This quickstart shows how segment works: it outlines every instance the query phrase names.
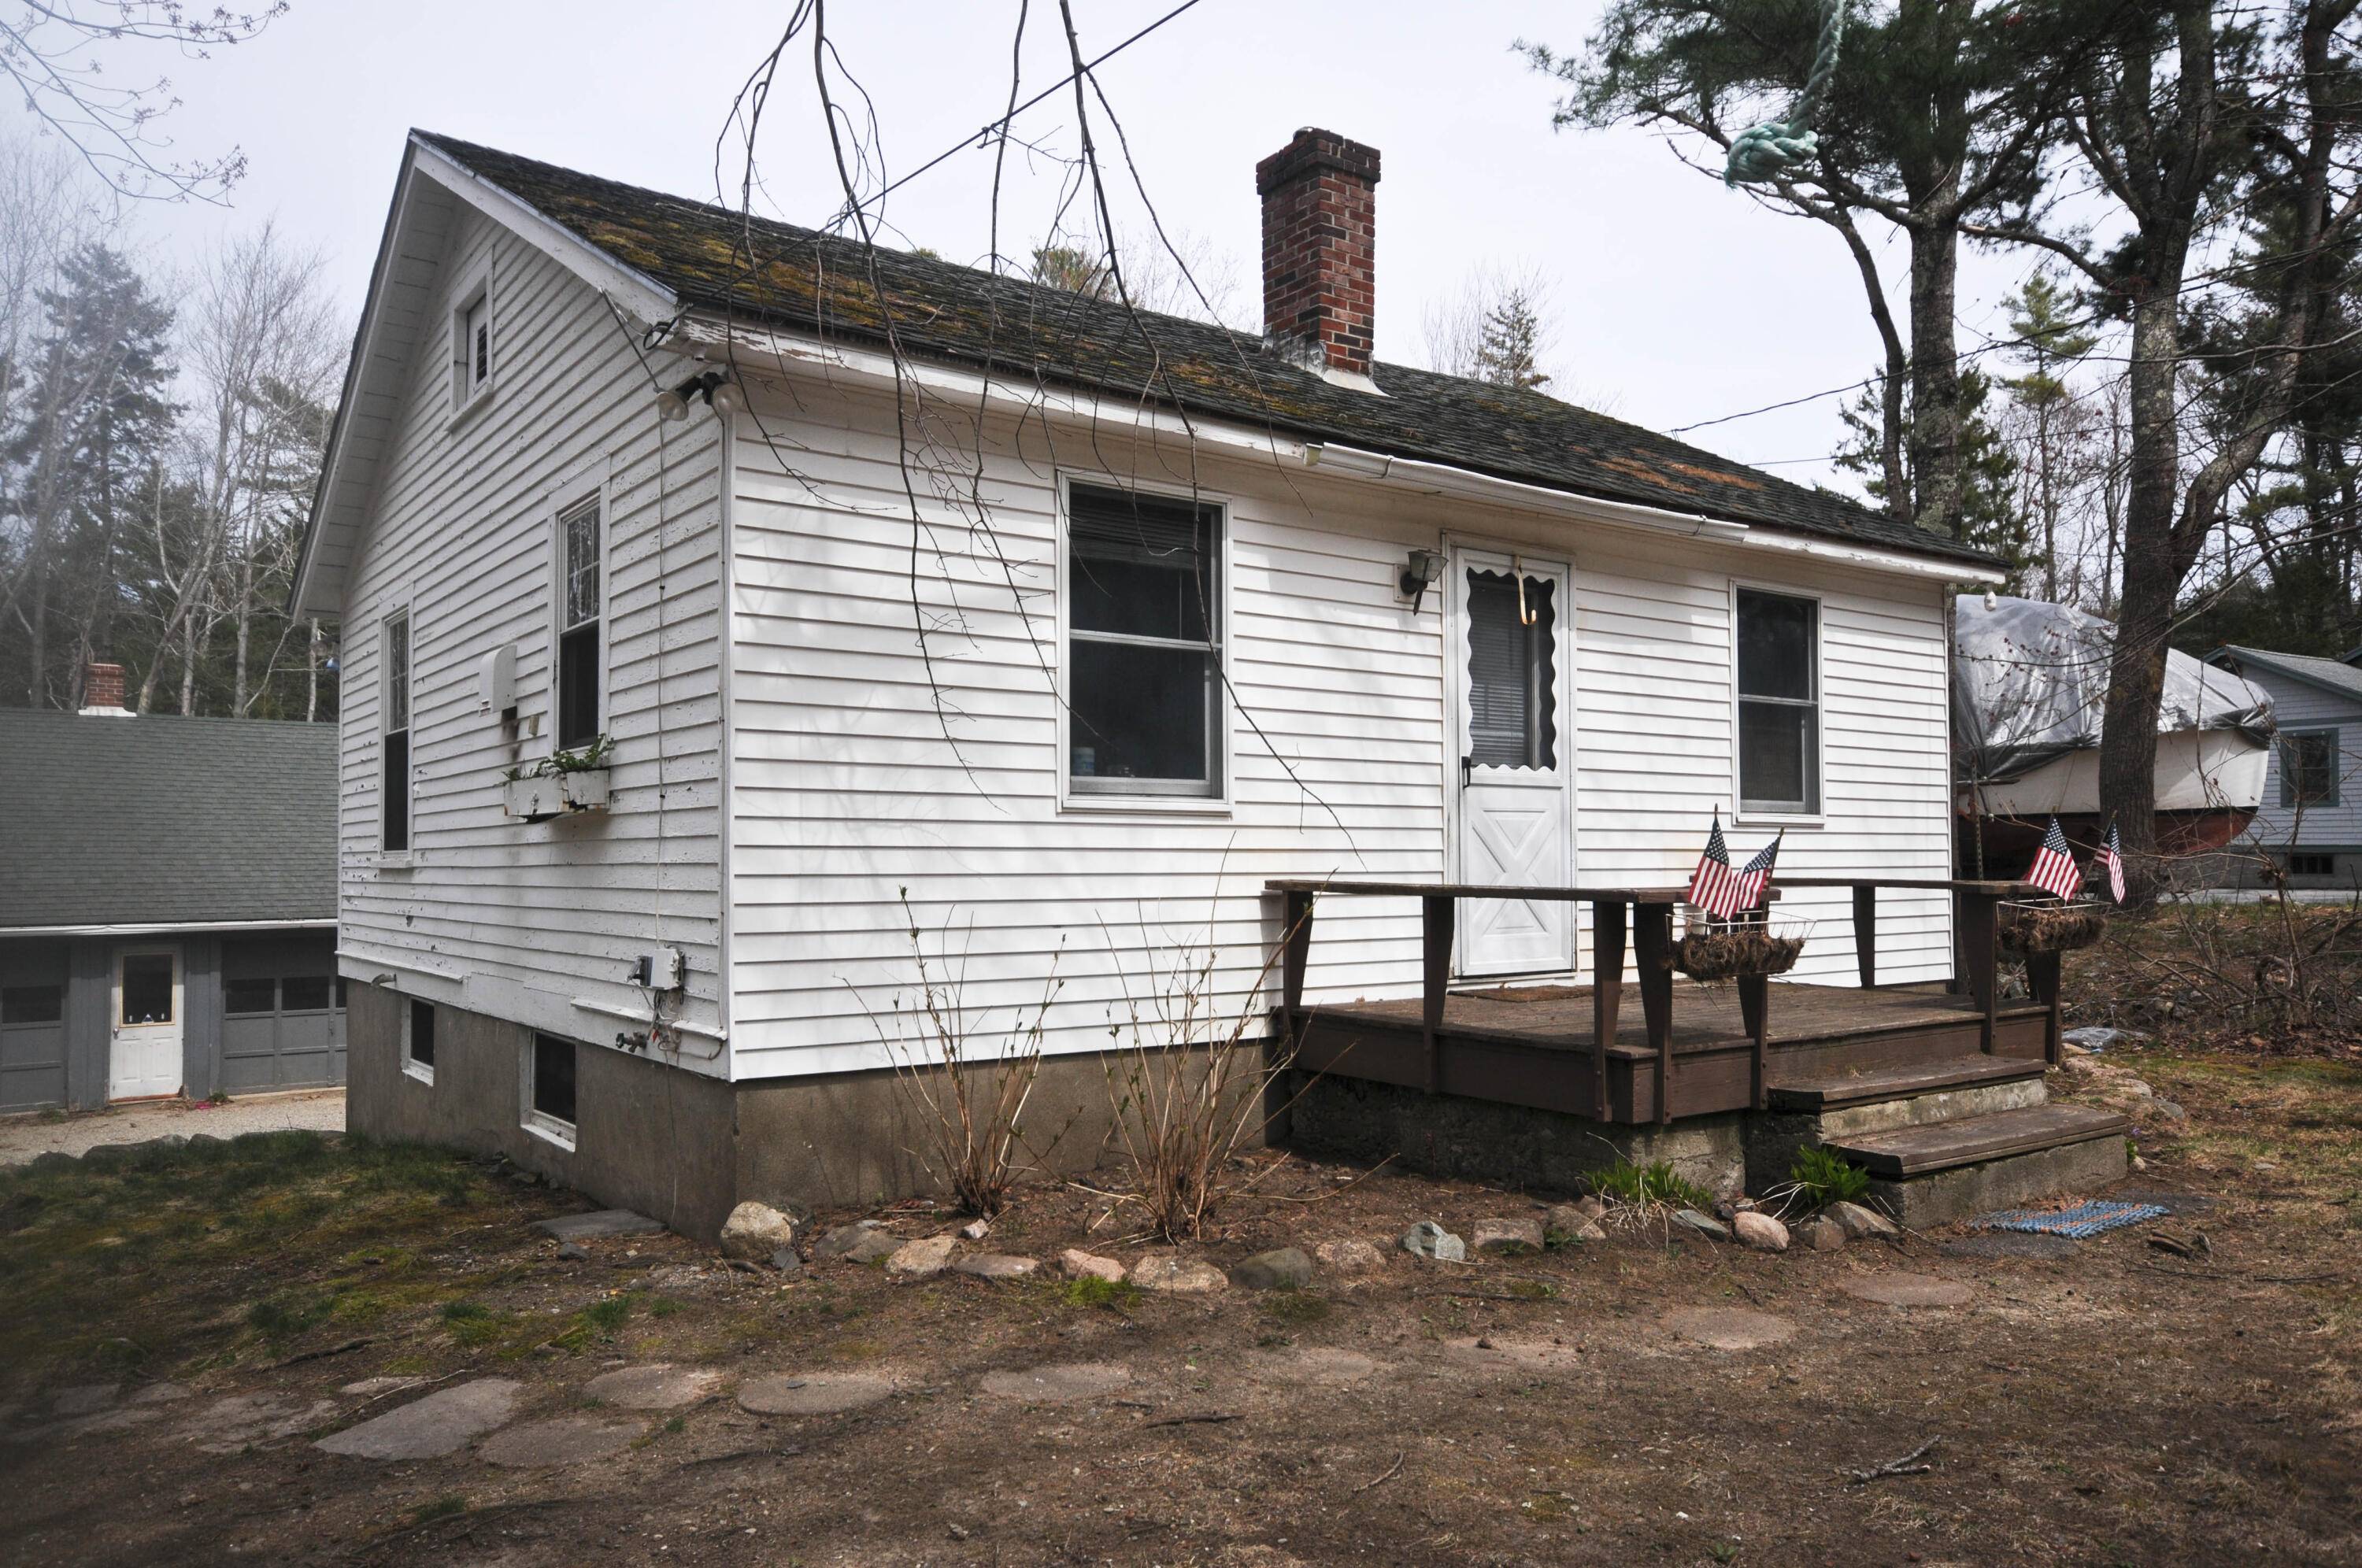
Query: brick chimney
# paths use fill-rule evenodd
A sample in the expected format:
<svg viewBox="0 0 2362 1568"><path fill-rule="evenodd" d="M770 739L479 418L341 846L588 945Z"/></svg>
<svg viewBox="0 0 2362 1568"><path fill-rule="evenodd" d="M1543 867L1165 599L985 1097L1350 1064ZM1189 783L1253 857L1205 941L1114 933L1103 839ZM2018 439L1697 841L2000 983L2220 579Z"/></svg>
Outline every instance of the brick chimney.
<svg viewBox="0 0 2362 1568"><path fill-rule="evenodd" d="M1380 176L1380 152L1323 129L1299 129L1287 146L1256 165L1256 186L1262 201L1265 337L1281 350L1332 380L1375 389L1367 380L1372 359L1374 323L1374 186Z"/></svg>
<svg viewBox="0 0 2362 1568"><path fill-rule="evenodd" d="M93 662L86 665L83 712L118 713L125 712L126 672L124 667L116 663Z"/></svg>

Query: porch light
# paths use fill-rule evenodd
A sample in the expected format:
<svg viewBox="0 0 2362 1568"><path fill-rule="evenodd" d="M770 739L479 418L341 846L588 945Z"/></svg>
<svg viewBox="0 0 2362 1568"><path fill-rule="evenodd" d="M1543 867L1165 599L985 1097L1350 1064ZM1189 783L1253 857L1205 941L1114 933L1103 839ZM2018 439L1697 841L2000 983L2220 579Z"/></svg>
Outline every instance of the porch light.
<svg viewBox="0 0 2362 1568"><path fill-rule="evenodd" d="M701 399L710 406L724 414L743 412L745 406L743 391L720 370L708 370L657 394L655 401L656 412L662 421L678 423L686 419L691 401Z"/></svg>
<svg viewBox="0 0 2362 1568"><path fill-rule="evenodd" d="M1418 613L1426 590L1442 578L1445 559L1440 551L1415 548L1409 551L1398 580L1398 592L1411 600L1412 613Z"/></svg>

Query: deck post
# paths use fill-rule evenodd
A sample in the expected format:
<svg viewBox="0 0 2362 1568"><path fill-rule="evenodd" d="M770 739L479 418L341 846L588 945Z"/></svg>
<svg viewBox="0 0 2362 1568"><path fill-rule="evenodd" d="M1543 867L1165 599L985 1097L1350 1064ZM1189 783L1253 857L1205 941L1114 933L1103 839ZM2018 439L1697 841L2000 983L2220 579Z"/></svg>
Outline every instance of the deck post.
<svg viewBox="0 0 2362 1568"><path fill-rule="evenodd" d="M1860 982L1862 988L1868 989L1876 988L1875 921L1877 890L1874 884L1857 883L1852 889L1853 922Z"/></svg>
<svg viewBox="0 0 2362 1568"><path fill-rule="evenodd" d="M2028 953L2025 957L2028 984L2033 999L2047 1009L2045 1020L2045 1063L2054 1068L2063 1063L2063 1037L2060 996L2061 954L2055 952Z"/></svg>
<svg viewBox="0 0 2362 1568"><path fill-rule="evenodd" d="M1430 1094L1438 1091L1440 1077L1440 1032L1442 1025L1450 979L1456 900L1450 896L1429 896L1422 898L1423 978L1423 1032L1426 1054L1426 1088Z"/></svg>
<svg viewBox="0 0 2362 1568"><path fill-rule="evenodd" d="M1989 1055L1996 1050L1998 989L1996 969L1998 897L1987 891L1965 888L1958 893L1956 904L1961 983L1980 1011L1981 1051Z"/></svg>
<svg viewBox="0 0 2362 1568"><path fill-rule="evenodd" d="M1283 973L1283 1002L1293 1031L1295 1018L1300 1008L1308 964L1313 913L1314 897L1309 891L1291 891L1285 894L1285 911Z"/></svg>
<svg viewBox="0 0 2362 1568"><path fill-rule="evenodd" d="M1607 1064L1610 1046L1618 1029L1627 946L1627 908L1621 900L1606 900L1594 905L1594 950L1592 1097L1594 1119L1604 1121L1609 1120Z"/></svg>
<svg viewBox="0 0 2362 1568"><path fill-rule="evenodd" d="M1751 1042L1751 1108L1759 1111L1766 1108L1767 1100L1768 1011L1769 977L1761 975L1740 975L1736 981L1744 1027Z"/></svg>
<svg viewBox="0 0 2362 1568"><path fill-rule="evenodd" d="M1672 904L1639 901L1634 908L1634 951L1649 1043L1656 1054L1655 1082L1657 1121L1661 1126L1671 1121L1669 1092L1672 1054L1671 1032L1672 973L1671 959Z"/></svg>

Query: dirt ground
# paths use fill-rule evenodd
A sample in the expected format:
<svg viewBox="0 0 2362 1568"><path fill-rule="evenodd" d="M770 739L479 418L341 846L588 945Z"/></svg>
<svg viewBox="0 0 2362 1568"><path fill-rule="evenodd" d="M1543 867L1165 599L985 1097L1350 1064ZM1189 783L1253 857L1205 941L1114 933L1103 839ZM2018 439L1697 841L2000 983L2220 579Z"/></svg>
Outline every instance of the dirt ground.
<svg viewBox="0 0 2362 1568"><path fill-rule="evenodd" d="M1771 1255L1627 1227L1605 1243L1456 1266L1416 1260L1393 1243L1410 1222L1536 1215L1535 1197L1289 1159L1197 1254L1227 1265L1262 1248L1361 1237L1382 1250L1365 1275L1325 1267L1305 1290L1177 1296L814 1263L799 1277L734 1272L669 1235L590 1242L577 1261L527 1225L581 1201L442 1154L287 1133L88 1166L0 1174L0 1557L17 1563L290 1562L977 1564L1083 1563L2362 1563L2362 1070L2347 1064L2149 1053L2099 1057L2072 1081L2137 1111L2147 1187L2207 1205L2041 1258L1959 1255L1960 1232ZM440 1457L387 1461L323 1452L315 1440L436 1393L491 1379L519 1384L501 1430ZM1087 1192L1029 1187L983 1247L1046 1259L1078 1242L1133 1263L1159 1249L1123 1241ZM586 1391L602 1373L663 1363L717 1375L684 1406L636 1410ZM1848 1292L1920 1275L1966 1287L1964 1306L1895 1307ZM567 1465L495 1464L557 1417L590 1455ZM758 1413L739 1403L850 1403L866 1376L882 1398L830 1414ZM899 1235L935 1234L956 1220L909 1206L878 1213ZM1926 1473L1850 1480L1934 1441ZM1077 1366L1079 1397L1007 1374ZM2149 1244L2200 1231L2212 1251L2188 1259Z"/></svg>

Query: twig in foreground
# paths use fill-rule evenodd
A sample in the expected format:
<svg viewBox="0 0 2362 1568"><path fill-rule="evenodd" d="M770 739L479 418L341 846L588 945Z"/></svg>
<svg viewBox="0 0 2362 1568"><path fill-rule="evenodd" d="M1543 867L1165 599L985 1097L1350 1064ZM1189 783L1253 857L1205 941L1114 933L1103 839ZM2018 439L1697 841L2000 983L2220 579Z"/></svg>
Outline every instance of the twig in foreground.
<svg viewBox="0 0 2362 1568"><path fill-rule="evenodd" d="M1907 1454L1868 1470L1840 1471L1858 1485L1891 1476L1931 1473L1934 1466L1923 1459L1941 1441L1939 1437L1932 1437Z"/></svg>
<svg viewBox="0 0 2362 1568"><path fill-rule="evenodd" d="M1371 1481L1355 1488L1354 1495L1358 1496L1373 1489L1399 1473L1407 1457L1407 1450L1399 1453L1388 1469Z"/></svg>

